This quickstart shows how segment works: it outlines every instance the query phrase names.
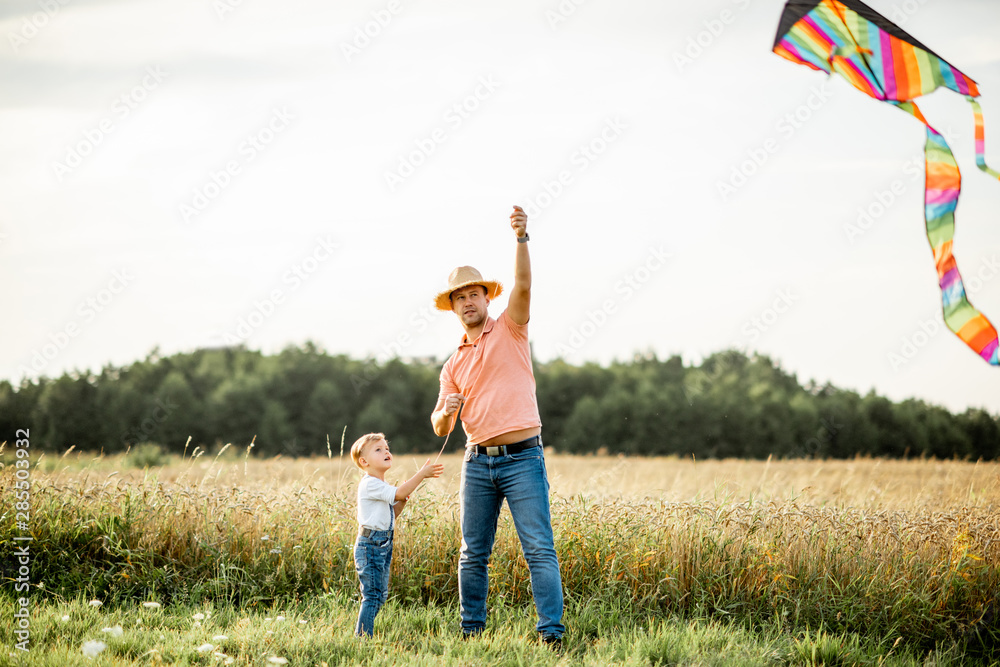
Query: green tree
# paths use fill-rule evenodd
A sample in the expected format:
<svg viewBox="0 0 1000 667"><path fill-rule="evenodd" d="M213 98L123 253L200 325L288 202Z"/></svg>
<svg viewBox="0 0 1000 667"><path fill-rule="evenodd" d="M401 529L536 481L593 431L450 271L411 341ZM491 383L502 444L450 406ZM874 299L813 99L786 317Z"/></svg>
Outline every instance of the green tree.
<svg viewBox="0 0 1000 667"><path fill-rule="evenodd" d="M214 391L210 400L209 413L212 417L212 433L219 443L231 442L239 446L250 443L253 438L260 434L261 419L265 412L268 402L265 386L265 378L254 374L242 373L225 381Z"/></svg>
<svg viewBox="0 0 1000 667"><path fill-rule="evenodd" d="M156 428L155 435L151 438L170 451L181 451L189 436L195 444L207 445L212 438L207 428L207 417L206 404L195 395L184 371L176 367L166 375L160 385L154 398L154 405L148 418L154 421Z"/></svg>
<svg viewBox="0 0 1000 667"><path fill-rule="evenodd" d="M63 450L69 447L114 452L148 439L180 453L188 437L201 447L233 442L242 447L257 435L256 455L308 455L325 453L328 434L338 453L340 433L348 426L347 442L370 430L386 432L398 452L437 450L440 440L432 432L428 417L437 399L440 363L354 360L342 355L331 356L309 342L269 357L241 346L162 356L156 351L129 365L47 379L0 382L0 426L10 435L17 428L31 428L33 447ZM688 367L677 355L663 360L649 353L605 366L589 363L577 367L561 360L535 365L536 386L546 444L567 452L611 452L708 457L785 457L916 456L996 459L1000 454L1000 428L996 417L983 410L969 410L959 415L915 399L894 403L872 392L864 396L829 385L802 384L770 357L726 349Z"/></svg>
<svg viewBox="0 0 1000 667"><path fill-rule="evenodd" d="M332 447L339 449L339 439L343 428L352 421L350 399L350 387L339 384L332 379L323 379L318 382L308 400L302 416L301 431L306 443L319 443L325 452L326 438L330 437Z"/></svg>
<svg viewBox="0 0 1000 667"><path fill-rule="evenodd" d="M34 414L40 438L39 444L50 450L59 449L66 449L72 446L82 450L99 450L106 444L101 441L101 418L96 409L97 388L95 383L96 379L89 375L73 376L65 374L56 380L46 384L39 397L37 409Z"/></svg>
<svg viewBox="0 0 1000 667"><path fill-rule="evenodd" d="M995 460L1000 457L1000 425L996 419L983 409L971 408L957 417L958 426L963 429L970 445L971 457L989 460Z"/></svg>

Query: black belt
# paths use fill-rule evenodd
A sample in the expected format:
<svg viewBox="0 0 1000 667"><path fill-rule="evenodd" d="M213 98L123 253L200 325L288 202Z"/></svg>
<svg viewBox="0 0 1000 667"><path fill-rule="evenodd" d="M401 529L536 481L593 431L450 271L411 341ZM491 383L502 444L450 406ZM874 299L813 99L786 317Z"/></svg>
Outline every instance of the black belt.
<svg viewBox="0 0 1000 667"><path fill-rule="evenodd" d="M512 444L497 446L486 446L474 445L470 446L476 453L489 456L506 456L518 453L527 449L541 445L540 435L532 437Z"/></svg>

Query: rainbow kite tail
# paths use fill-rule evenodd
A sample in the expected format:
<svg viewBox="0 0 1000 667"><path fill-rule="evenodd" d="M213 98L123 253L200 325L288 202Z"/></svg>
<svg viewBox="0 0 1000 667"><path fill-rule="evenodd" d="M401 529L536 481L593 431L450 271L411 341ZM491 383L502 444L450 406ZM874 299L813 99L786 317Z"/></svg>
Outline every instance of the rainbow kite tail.
<svg viewBox="0 0 1000 667"><path fill-rule="evenodd" d="M953 154L943 136L931 127L915 104L910 101L890 102L906 111L925 124L927 132L925 148L925 216L927 237L932 249L939 278L944 320L948 328L989 364L1000 366L1000 345L997 332L989 320L974 307L969 300L952 249L955 223L954 216L961 189L961 175ZM977 117L977 160L984 171L989 169L984 160L979 162L982 117L974 101ZM996 171L988 171L1000 178Z"/></svg>
<svg viewBox="0 0 1000 667"><path fill-rule="evenodd" d="M985 139L984 122L981 107L976 99L971 96L965 96L972 106L975 120L975 137L976 159L978 168L995 178L1000 179L1000 172L993 169L988 166L985 161Z"/></svg>

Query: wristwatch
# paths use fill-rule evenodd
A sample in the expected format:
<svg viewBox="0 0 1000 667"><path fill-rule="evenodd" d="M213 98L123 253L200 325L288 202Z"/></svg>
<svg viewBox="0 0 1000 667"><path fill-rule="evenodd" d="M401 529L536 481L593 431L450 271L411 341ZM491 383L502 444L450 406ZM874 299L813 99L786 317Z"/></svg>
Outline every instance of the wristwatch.
<svg viewBox="0 0 1000 667"><path fill-rule="evenodd" d="M517 237L517 242L520 243L527 243L529 240L529 235L526 231L526 234L522 237Z"/></svg>

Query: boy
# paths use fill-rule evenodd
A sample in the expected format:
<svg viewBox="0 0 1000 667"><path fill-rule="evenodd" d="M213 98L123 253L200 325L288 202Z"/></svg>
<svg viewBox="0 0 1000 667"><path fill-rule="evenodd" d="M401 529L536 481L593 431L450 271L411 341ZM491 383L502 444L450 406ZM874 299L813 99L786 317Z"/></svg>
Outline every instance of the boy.
<svg viewBox="0 0 1000 667"><path fill-rule="evenodd" d="M387 598L392 553L394 520L400 514L409 496L425 478L441 477L443 464L431 464L429 459L415 475L397 488L385 482L385 474L392 465L392 456L383 433L369 433L356 440L351 447L351 456L355 463L366 474L359 483L357 509L359 533L355 546L354 554L362 598L355 634L360 637L372 636L375 617Z"/></svg>

